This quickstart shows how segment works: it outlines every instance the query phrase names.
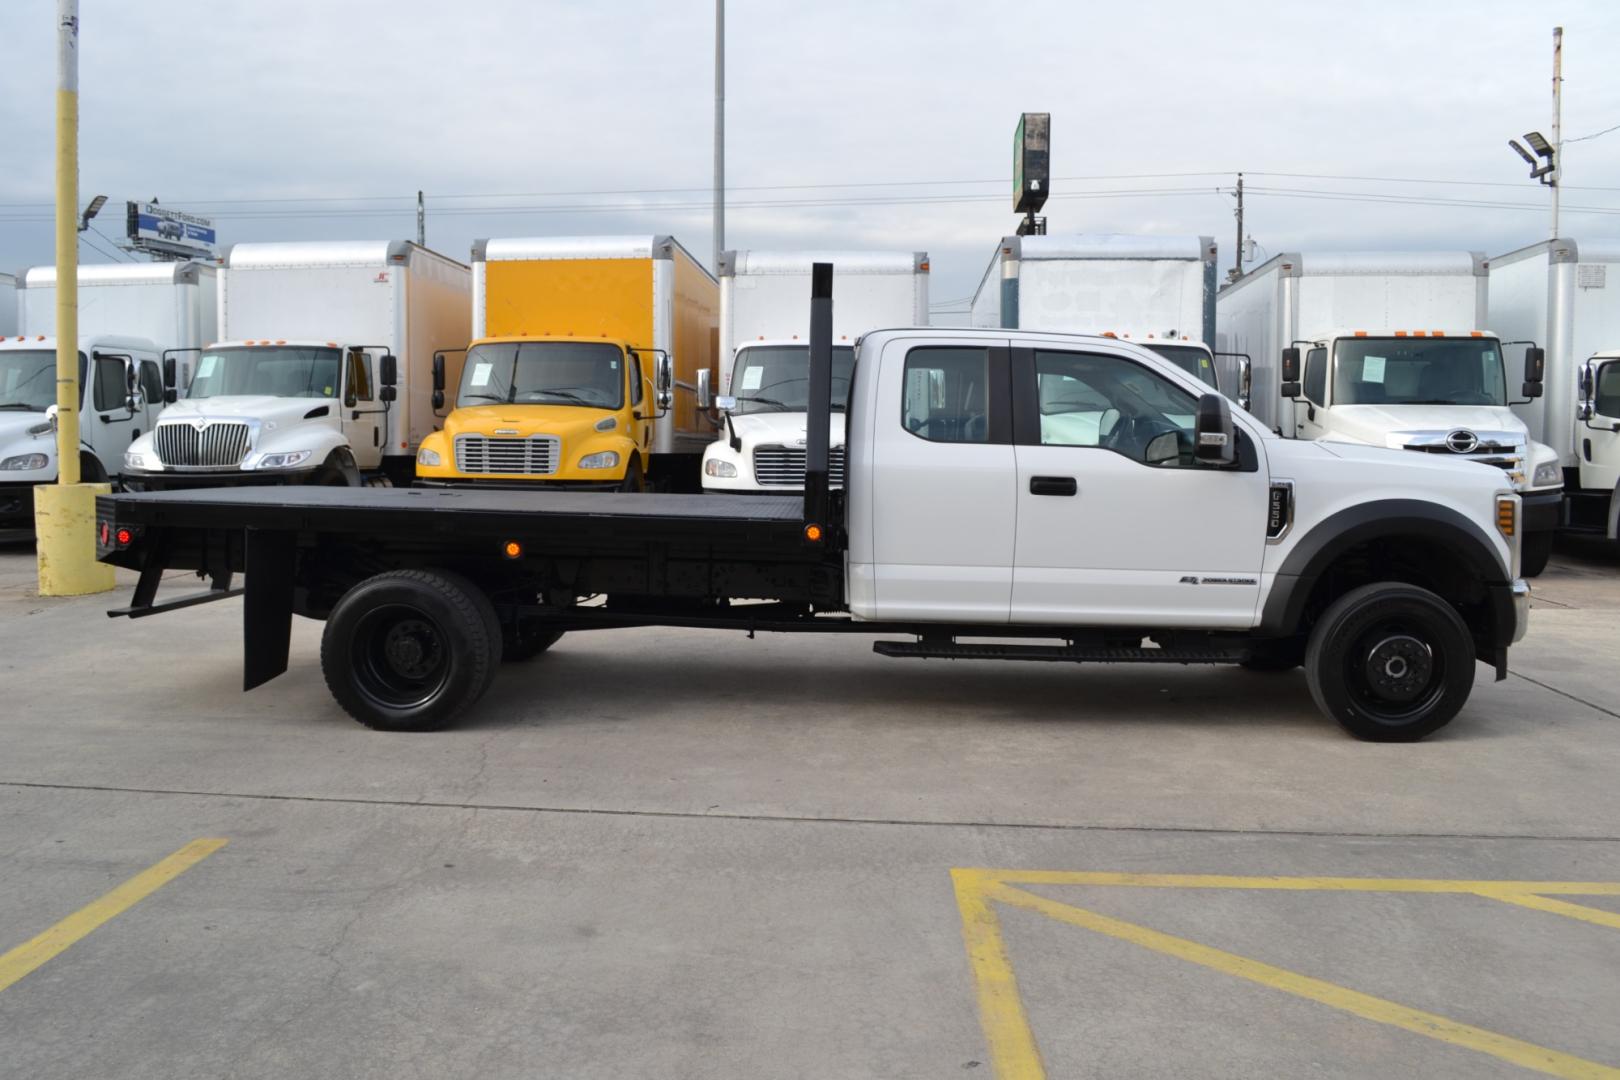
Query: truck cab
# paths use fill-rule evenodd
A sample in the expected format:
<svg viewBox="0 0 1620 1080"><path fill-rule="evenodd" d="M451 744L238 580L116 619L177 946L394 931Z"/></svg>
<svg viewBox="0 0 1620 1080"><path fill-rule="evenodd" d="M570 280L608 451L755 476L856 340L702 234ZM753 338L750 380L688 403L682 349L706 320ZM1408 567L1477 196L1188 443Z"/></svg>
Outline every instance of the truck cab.
<svg viewBox="0 0 1620 1080"><path fill-rule="evenodd" d="M329 341L256 339L216 343L200 351L185 398L174 401L157 424L130 445L123 457L124 474L131 489L158 489L234 483L299 483L358 486L380 468L393 398L392 356L383 349ZM167 361L163 373L168 393L176 393L172 361Z"/></svg>
<svg viewBox="0 0 1620 1080"><path fill-rule="evenodd" d="M1281 434L1303 439L1349 442L1464 458L1501 469L1523 499L1526 518L1524 572L1531 577L1545 568L1562 495L1562 475L1555 450L1530 439L1525 424L1511 410L1501 342L1495 334L1474 330L1405 330L1377 331L1340 329L1302 341L1284 353L1283 396L1292 400L1292 414L1283 409ZM1525 397L1540 396L1539 378L1520 388ZM1289 371L1289 357L1296 354L1297 371Z"/></svg>
<svg viewBox="0 0 1620 1080"><path fill-rule="evenodd" d="M1574 470L1579 489L1570 503L1570 526L1600 532L1611 540L1620 539L1620 348L1598 352L1587 361L1580 372L1577 439L1578 468Z"/></svg>
<svg viewBox="0 0 1620 1080"><path fill-rule="evenodd" d="M645 487L656 421L668 412L673 394L672 373L667 355L623 340L549 336L488 338L475 341L467 351L453 409L441 430L425 437L416 457L417 481L432 484L542 484L579 489L639 491ZM435 393L442 393L442 365L435 360Z"/></svg>
<svg viewBox="0 0 1620 1080"><path fill-rule="evenodd" d="M730 393L713 401L723 415L720 438L705 449L702 481L705 491L781 493L804 490L809 374L809 347L803 340L753 342L737 348L731 370ZM849 342L837 342L832 349L832 387L829 424L830 478L833 486L842 486L845 454L845 421L855 349Z"/></svg>
<svg viewBox="0 0 1620 1080"><path fill-rule="evenodd" d="M37 335L0 341L0 538L22 538L33 534L33 486L53 482L59 478L54 418L56 411L56 339ZM165 409L160 347L146 339L103 335L82 338L77 370L80 390L80 476L85 483L118 480L127 446L153 426Z"/></svg>

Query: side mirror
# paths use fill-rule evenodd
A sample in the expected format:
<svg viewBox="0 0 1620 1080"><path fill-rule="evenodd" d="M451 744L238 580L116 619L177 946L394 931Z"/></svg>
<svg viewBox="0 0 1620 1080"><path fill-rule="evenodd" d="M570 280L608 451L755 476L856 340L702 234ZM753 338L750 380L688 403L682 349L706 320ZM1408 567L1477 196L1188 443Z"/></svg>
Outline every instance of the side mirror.
<svg viewBox="0 0 1620 1080"><path fill-rule="evenodd" d="M1247 357L1239 360L1239 394L1238 401L1241 409L1250 410L1252 402L1252 363Z"/></svg>
<svg viewBox="0 0 1620 1080"><path fill-rule="evenodd" d="M1179 446L1178 433L1168 430L1155 437L1147 444L1144 454L1145 464L1156 465L1179 461Z"/></svg>
<svg viewBox="0 0 1620 1080"><path fill-rule="evenodd" d="M126 362L125 370L126 378L126 394L125 405L127 410L133 414L141 403L138 367L135 361Z"/></svg>
<svg viewBox="0 0 1620 1080"><path fill-rule="evenodd" d="M397 358L392 353L385 353L380 357L379 366L379 382L381 386L388 387L397 385Z"/></svg>
<svg viewBox="0 0 1620 1080"><path fill-rule="evenodd" d="M1545 367L1545 350L1537 346L1532 346L1526 350L1524 366L1524 380L1521 390L1524 397L1532 399L1542 396Z"/></svg>
<svg viewBox="0 0 1620 1080"><path fill-rule="evenodd" d="M1291 399L1299 397L1300 392L1300 350L1296 347L1289 347L1282 350L1282 375L1280 391L1282 397Z"/></svg>
<svg viewBox="0 0 1620 1080"><path fill-rule="evenodd" d="M444 354L436 353L433 358L432 365L432 407L435 411L442 410L445 404L445 380L446 376Z"/></svg>
<svg viewBox="0 0 1620 1080"><path fill-rule="evenodd" d="M51 431L54 433L58 430L58 420L59 406L55 403L48 405L45 411L46 422L49 426Z"/></svg>
<svg viewBox="0 0 1620 1080"><path fill-rule="evenodd" d="M164 388L172 391L176 386L176 360L171 356L163 358L162 365L162 376Z"/></svg>
<svg viewBox="0 0 1620 1080"><path fill-rule="evenodd" d="M1581 368L1578 377L1578 392L1577 419L1583 421L1590 421L1595 414L1594 390L1595 384L1595 373L1593 364L1589 362Z"/></svg>
<svg viewBox="0 0 1620 1080"><path fill-rule="evenodd" d="M673 403L674 376L672 359L666 354L659 354L657 361L655 384L657 395L657 405L660 411L668 410Z"/></svg>
<svg viewBox="0 0 1620 1080"><path fill-rule="evenodd" d="M1214 466L1229 466L1236 462L1236 435L1227 398L1217 393L1206 393L1199 398L1195 417L1194 448L1195 459L1202 464Z"/></svg>
<svg viewBox="0 0 1620 1080"><path fill-rule="evenodd" d="M696 394L697 404L700 409L706 410L710 408L713 402L712 383L712 373L710 369L704 368L697 372Z"/></svg>

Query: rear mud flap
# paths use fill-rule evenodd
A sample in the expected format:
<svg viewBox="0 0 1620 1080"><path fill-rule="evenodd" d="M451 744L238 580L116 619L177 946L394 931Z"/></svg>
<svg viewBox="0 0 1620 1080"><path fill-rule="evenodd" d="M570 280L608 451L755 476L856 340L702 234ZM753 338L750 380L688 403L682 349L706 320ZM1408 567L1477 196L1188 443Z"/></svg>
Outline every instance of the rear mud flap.
<svg viewBox="0 0 1620 1080"><path fill-rule="evenodd" d="M296 534L287 532L250 529L246 530L244 569L244 691L254 689L285 672L288 664L296 555Z"/></svg>

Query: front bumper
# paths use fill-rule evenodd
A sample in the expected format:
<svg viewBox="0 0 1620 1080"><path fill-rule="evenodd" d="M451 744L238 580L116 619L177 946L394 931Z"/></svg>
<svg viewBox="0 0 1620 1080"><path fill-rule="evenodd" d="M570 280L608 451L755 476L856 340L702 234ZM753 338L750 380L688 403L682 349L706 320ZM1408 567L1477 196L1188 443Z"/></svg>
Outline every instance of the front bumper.
<svg viewBox="0 0 1620 1080"><path fill-rule="evenodd" d="M1560 525L1563 500L1563 490L1557 489L1520 493L1524 529L1526 533L1547 532L1555 530Z"/></svg>
<svg viewBox="0 0 1620 1080"><path fill-rule="evenodd" d="M0 540L28 538L34 534L34 484L0 483Z"/></svg>
<svg viewBox="0 0 1620 1080"><path fill-rule="evenodd" d="M452 488L456 487L492 490L512 490L517 491L542 489L555 490L612 492L623 490L623 478L599 481L561 480L538 478L530 480L511 479L504 480L425 478L419 475L414 482L414 486Z"/></svg>
<svg viewBox="0 0 1620 1080"><path fill-rule="evenodd" d="M315 469L276 471L231 470L188 472L142 472L126 471L120 479L126 489L132 491L164 491L201 489L240 486L298 485L309 482L319 470Z"/></svg>

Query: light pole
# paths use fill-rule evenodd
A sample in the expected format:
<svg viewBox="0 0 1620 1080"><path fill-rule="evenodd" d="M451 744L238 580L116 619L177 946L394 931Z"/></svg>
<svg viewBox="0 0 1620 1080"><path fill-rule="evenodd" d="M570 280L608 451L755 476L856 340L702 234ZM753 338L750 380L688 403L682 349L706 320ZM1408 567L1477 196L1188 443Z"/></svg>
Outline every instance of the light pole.
<svg viewBox="0 0 1620 1080"><path fill-rule="evenodd" d="M721 257L725 242L724 145L725 96L724 87L725 72L724 53L725 40L724 23L724 0L716 0L715 13L715 73L714 140L713 215L713 270L718 275Z"/></svg>

